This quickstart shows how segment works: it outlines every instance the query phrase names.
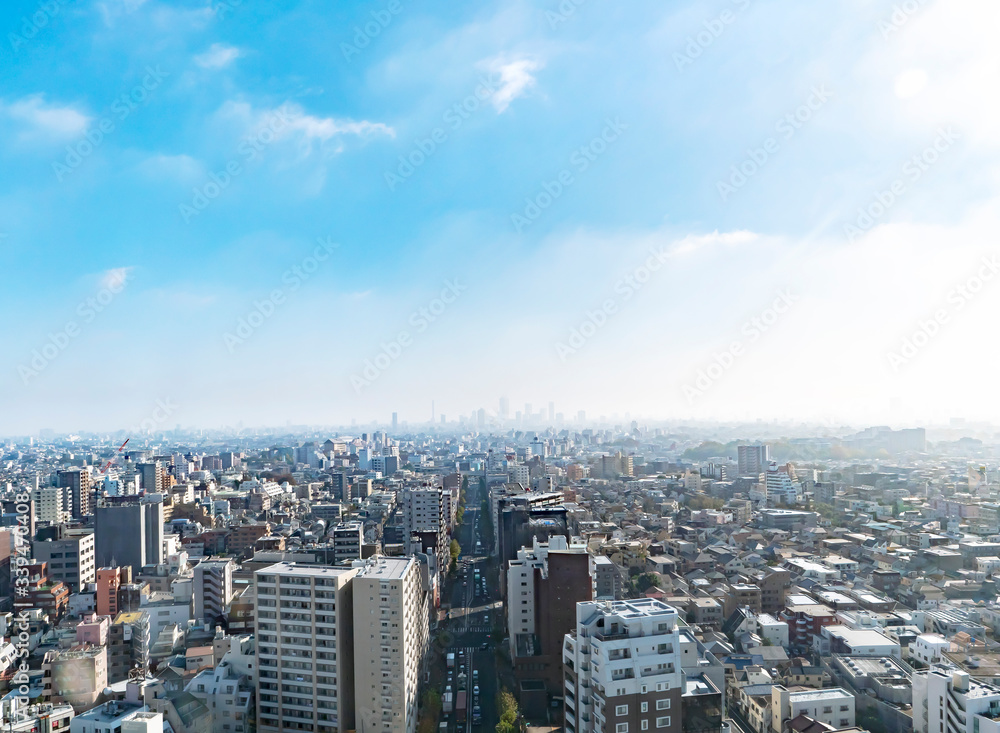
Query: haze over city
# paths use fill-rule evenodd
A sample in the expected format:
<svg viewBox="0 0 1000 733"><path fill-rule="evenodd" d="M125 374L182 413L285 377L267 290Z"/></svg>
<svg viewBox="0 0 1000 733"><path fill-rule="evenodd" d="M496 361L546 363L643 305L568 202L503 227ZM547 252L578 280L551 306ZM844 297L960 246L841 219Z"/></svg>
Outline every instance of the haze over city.
<svg viewBox="0 0 1000 733"><path fill-rule="evenodd" d="M595 415L628 412L651 419L775 419L904 424L992 417L998 406L992 379L997 153L994 22L1000 9L988 2L842 3L825 8L753 2L604 5L587 2L376 6L302 2L283 9L131 0L63 5L50 17L27 2L6 7L0 157L0 265L9 276L0 298L7 326L0 361L0 433L117 428L141 422L162 399L178 405L170 424L346 424L386 419L394 410L411 423L429 419L431 399L448 416L495 405L498 395Z"/></svg>

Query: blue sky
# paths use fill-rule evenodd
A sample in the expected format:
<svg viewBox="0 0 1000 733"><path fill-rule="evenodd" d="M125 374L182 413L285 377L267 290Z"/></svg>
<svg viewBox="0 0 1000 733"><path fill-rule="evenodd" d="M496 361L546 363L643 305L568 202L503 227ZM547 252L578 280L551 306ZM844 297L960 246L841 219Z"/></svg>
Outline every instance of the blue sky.
<svg viewBox="0 0 1000 733"><path fill-rule="evenodd" d="M292 2L264 9L251 2L55 1L6 3L0 13L0 266L4 348L0 352L0 432L129 428L150 417L159 398L176 404L167 425L323 423L429 416L431 400L452 418L508 396L513 405L556 403L559 412L729 419L786 417L899 423L993 415L995 282L980 261L996 252L999 55L989 33L1000 11L984 0L837 3L832 7L753 0L611 4L587 0L494 3ZM750 343L745 326L785 291L794 303ZM419 315L451 281L463 288L424 329ZM281 300L236 344L230 335L277 290ZM662 265L635 289L620 282L640 270L653 249ZM588 336L569 354L564 346L586 321ZM953 292L978 276L982 286L965 298ZM320 241L339 244L311 263ZM373 379L363 368L385 351ZM85 304L94 297L109 298L98 313ZM943 309L940 328L924 325ZM591 317L610 300L613 312Z"/></svg>

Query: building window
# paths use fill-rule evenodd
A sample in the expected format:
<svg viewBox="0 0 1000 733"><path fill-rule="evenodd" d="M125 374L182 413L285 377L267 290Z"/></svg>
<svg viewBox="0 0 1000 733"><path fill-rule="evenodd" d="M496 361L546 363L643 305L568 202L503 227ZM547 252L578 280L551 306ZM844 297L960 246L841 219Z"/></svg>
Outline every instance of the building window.
<svg viewBox="0 0 1000 733"><path fill-rule="evenodd" d="M665 710L670 709L670 698L664 698L656 701L656 710Z"/></svg>
<svg viewBox="0 0 1000 733"><path fill-rule="evenodd" d="M618 705L615 709L616 716L624 716L628 714L628 705Z"/></svg>
<svg viewBox="0 0 1000 733"><path fill-rule="evenodd" d="M616 725L616 733L628 733L628 723L620 723Z"/></svg>
<svg viewBox="0 0 1000 733"><path fill-rule="evenodd" d="M645 714L648 710L648 703L646 702L642 702L641 705L641 712Z"/></svg>
<svg viewBox="0 0 1000 733"><path fill-rule="evenodd" d="M648 721L647 719L643 719L642 721L641 719L641 730L645 731L646 730L648 729Z"/></svg>
<svg viewBox="0 0 1000 733"><path fill-rule="evenodd" d="M670 726L670 716L666 716L662 717L658 717L656 720L656 728L665 728Z"/></svg>

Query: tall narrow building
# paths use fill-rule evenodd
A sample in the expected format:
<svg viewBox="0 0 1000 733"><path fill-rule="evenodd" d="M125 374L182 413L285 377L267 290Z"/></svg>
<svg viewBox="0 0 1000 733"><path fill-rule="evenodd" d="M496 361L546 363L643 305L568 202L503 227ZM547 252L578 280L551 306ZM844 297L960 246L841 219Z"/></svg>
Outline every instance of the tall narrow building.
<svg viewBox="0 0 1000 733"><path fill-rule="evenodd" d="M352 581L359 571L355 568L278 563L256 572L256 629L258 672L257 694L258 732L313 731L320 733L340 733L355 729L354 694L354 653Z"/></svg>
<svg viewBox="0 0 1000 733"><path fill-rule="evenodd" d="M396 558L377 557L371 560L354 579L354 620L356 719L358 733L412 733L416 730L419 676L420 669L428 644L428 593L423 580L420 563L414 557Z"/></svg>

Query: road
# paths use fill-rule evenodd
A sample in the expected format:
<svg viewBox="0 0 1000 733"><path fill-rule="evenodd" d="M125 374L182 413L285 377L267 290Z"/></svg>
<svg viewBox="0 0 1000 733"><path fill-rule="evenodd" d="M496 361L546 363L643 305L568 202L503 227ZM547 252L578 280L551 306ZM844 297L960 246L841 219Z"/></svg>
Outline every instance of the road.
<svg viewBox="0 0 1000 733"><path fill-rule="evenodd" d="M477 480L473 477L466 492L465 512L462 525L457 529L457 538L462 548L459 571L451 583L450 596L452 609L447 628L452 637L448 652L454 651L457 659L461 660L459 652L465 651L468 706L466 723L456 733L486 732L494 730L499 719L496 710L497 683L495 645L499 640L492 637L494 610L500 607L495 564L490 563L489 550L484 540L480 504L483 497ZM486 585L486 594L475 588L475 572L477 568ZM482 720L477 726L472 724L472 711L475 704L480 705ZM450 715L449 730L456 731L454 715ZM476 553L476 541L482 542L482 548ZM476 685L480 688L478 697L473 693ZM452 689L456 692L457 678ZM474 672L479 674L474 681Z"/></svg>

